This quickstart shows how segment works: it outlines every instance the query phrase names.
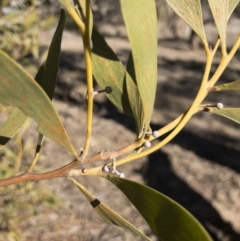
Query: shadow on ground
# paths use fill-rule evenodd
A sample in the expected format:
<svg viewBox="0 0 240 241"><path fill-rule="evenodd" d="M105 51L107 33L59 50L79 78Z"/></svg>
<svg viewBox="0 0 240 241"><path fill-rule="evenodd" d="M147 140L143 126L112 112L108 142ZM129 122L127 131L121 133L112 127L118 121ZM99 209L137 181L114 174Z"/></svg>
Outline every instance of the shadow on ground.
<svg viewBox="0 0 240 241"><path fill-rule="evenodd" d="M181 204L195 216L208 230L214 239L214 240L219 241L224 239L216 237L216 232L212 231L212 227L223 232L224 236L229 238L225 240L237 241L240 240L240 235L235 232L234 231L229 223L223 221L220 215L212 205L200 195L193 190L184 182L176 176L172 170L170 161L165 153L159 151L149 156L148 161L146 164L147 169L141 170L137 170L137 172L141 173L146 181L146 184L163 193L170 197ZM198 156L216 163L220 165L225 166L239 173L240 173L240 164L238 158L240 156L240 152L224 145L202 137L188 131L183 130L180 134L171 141L171 143L176 144L182 148L193 152ZM103 118L111 118L132 130L134 130L134 121L129 117L117 111L111 103L108 102L104 104L104 108L108 109L107 114ZM223 140L228 139L229 142L235 142L236 140L230 137L219 134L216 138ZM159 129L159 126L151 124L152 129ZM98 108L102 108L99 105Z"/></svg>
<svg viewBox="0 0 240 241"><path fill-rule="evenodd" d="M184 182L176 176L174 172L172 172L170 161L168 157L165 153L159 151L149 156L148 162L147 166L149 167L145 171L137 170L144 175L144 178L149 186L163 193L178 202L194 215L207 229L211 235L213 239L217 241L220 240L217 234L216 230L221 231L228 239L226 240L236 241L240 240L240 235L235 232L234 231L229 223L223 221L221 217L211 204L207 201L200 195L193 190Z"/></svg>
<svg viewBox="0 0 240 241"><path fill-rule="evenodd" d="M170 161L168 155L159 151L148 157L147 169L135 171L142 174L146 182L146 184L163 193L180 203L188 210L205 226L216 241L236 241L240 240L240 235L235 232L230 224L224 221L214 207L204 198L188 186L185 182L178 178L172 170ZM184 130L171 142L186 150L190 150L200 157L211 161L240 173L240 166L238 158L240 155L240 150L223 144L226 140L230 143L234 144L237 140L232 137L220 133L214 136L211 140L203 136L199 136L193 132ZM156 109L160 111L163 107L167 107L165 98L166 94L179 97L175 108L181 107L181 98L187 98L190 104L196 94L200 84L192 80L192 76L201 76L204 67L203 63L188 61L170 60L162 57L159 67L170 72L178 72L181 74L170 81L160 82L158 88L158 94L160 97L156 104ZM104 118L111 119L133 131L135 128L134 120L118 111L111 102L107 101L101 102L95 101L95 106L99 115ZM230 81L239 75L239 71L230 67L223 75L224 82ZM222 98L229 104L233 104L238 102L239 96L235 94L231 94L231 99L226 96ZM74 104L82 104L84 100L84 96L79 100L72 98L67 100ZM162 127L151 123L151 127L155 130ZM219 230L222 232L225 238L219 236ZM208 99L213 101L217 98L212 96ZM174 108L170 111L180 111ZM75 88L74 84L68 89ZM84 75L82 69L79 71ZM65 66L69 63L62 63ZM190 69L191 73L188 72Z"/></svg>

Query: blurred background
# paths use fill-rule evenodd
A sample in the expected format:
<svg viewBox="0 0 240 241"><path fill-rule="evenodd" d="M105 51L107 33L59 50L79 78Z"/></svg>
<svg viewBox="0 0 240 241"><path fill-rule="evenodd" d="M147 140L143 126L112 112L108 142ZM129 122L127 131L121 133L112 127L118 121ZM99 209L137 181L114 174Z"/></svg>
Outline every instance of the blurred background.
<svg viewBox="0 0 240 241"><path fill-rule="evenodd" d="M215 241L240 241L240 235L240 136L239 125L229 120L206 113L196 114L176 138L159 151L147 157L129 164L119 167L127 178L146 184L171 197L191 212L206 228ZM87 241L108 240L140 240L121 228L109 226L103 223L77 188L63 178L52 180L0 188L0 240L82 240ZM155 107L151 125L152 129L156 130L168 123L187 110L195 97L200 85L206 59L204 51L198 38L184 22L163 1L159 0L157 4L159 43L158 54L158 82ZM0 47L20 63L34 76L38 68L46 59L47 51L57 24L60 11L60 5L55 0L0 0ZM81 36L73 21L68 16L63 37L59 73L54 104L76 148L84 146L86 109L85 102L86 87L85 82L85 69ZM93 134L91 154L103 150L113 150L130 143L135 140L135 129L133 120L116 109L103 94L95 98ZM92 4L95 26L103 35L122 61L126 62L130 48L118 0L94 0ZM0 150L0 178L8 177L20 171L25 171L34 154L37 139L36 124L31 119L6 147ZM122 194L109 183L96 177L80 177L79 181L100 199L150 236L153 240L157 240L140 215ZM46 139L42 150L42 154L35 171L40 172L52 170L71 161L71 156L55 143ZM216 103L221 102L227 107L239 107L239 93L210 93L204 103ZM202 2L203 14L206 33L210 45L214 45L217 38L217 32L206 0ZM227 37L228 48L230 49L240 32L240 6L238 6L229 21ZM220 79L219 83L225 83L239 79L240 73L240 55L238 52ZM5 121L12 108L1 107L0 125ZM218 65L221 55L217 52L211 72L213 74ZM99 88L95 82L95 89Z"/></svg>

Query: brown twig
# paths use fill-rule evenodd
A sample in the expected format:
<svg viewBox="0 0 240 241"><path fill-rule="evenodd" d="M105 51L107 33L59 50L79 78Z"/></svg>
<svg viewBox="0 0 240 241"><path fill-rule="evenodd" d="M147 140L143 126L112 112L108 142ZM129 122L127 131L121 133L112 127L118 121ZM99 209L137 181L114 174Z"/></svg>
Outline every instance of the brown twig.
<svg viewBox="0 0 240 241"><path fill-rule="evenodd" d="M34 173L24 173L17 176L12 177L0 180L0 187L3 186L7 186L9 185L23 183L29 181L38 181L48 179L52 179L60 177L64 177L68 176L69 171L82 165L100 160L104 160L111 159L118 157L128 152L133 150L142 145L143 144L139 141L135 141L135 142L128 145L115 151L109 152L104 152L102 151L88 158L87 157L83 163L82 163L75 159L70 163L56 170L44 173L32 174Z"/></svg>

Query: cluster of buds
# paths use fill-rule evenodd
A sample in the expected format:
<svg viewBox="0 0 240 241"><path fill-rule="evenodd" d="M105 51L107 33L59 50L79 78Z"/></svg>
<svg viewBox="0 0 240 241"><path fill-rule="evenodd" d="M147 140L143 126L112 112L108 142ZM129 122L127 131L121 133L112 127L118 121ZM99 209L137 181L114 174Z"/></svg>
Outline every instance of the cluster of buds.
<svg viewBox="0 0 240 241"><path fill-rule="evenodd" d="M112 168L112 167L108 165L104 165L102 171L103 169L103 171L108 173L111 169L113 169L112 172L113 175L114 173L118 175L117 176L121 178L125 178L125 174L116 170L116 168Z"/></svg>

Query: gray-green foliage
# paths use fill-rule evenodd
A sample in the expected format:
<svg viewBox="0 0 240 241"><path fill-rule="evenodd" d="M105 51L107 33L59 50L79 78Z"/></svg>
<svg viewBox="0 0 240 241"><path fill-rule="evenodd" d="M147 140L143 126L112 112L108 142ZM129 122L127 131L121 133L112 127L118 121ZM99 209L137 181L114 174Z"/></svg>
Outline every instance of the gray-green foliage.
<svg viewBox="0 0 240 241"><path fill-rule="evenodd" d="M210 241L211 237L192 215L171 199L158 192L143 185L122 178L123 174L117 172L116 167L138 159L160 149L175 137L187 123L193 115L201 111L218 114L239 122L239 108L223 108L222 104L204 105L205 97L213 91L230 90L239 90L239 80L222 86L214 86L240 46L240 36L228 53L226 46L226 32L228 19L240 0L208 1L218 32L219 38L213 48L209 47L204 27L200 0L165 0L169 5L196 33L201 40L206 56L206 65L196 98L185 112L170 123L152 134L150 125L154 104L157 80L157 13L154 0L120 0L121 10L125 24L131 49L128 54L128 60L126 68L121 62L100 33L93 29L93 17L90 6L90 0L78 1L58 0L76 23L80 31L83 41L86 70L87 98L86 96L87 110L86 141L79 155L68 137L67 133L51 101L53 95L58 68L58 61L65 15L62 9L58 26L49 49L46 65L41 66L35 80L15 61L4 52L0 50L0 102L6 106L10 105L19 108L25 115L33 118L40 125L36 131L61 145L71 153L74 159L67 165L47 173L30 174L26 173L18 176L0 180L0 185L5 186L18 183L61 177L66 177L79 187L100 216L107 222L123 227L148 240L146 236L98 200L87 190L72 177L82 175L93 175L106 178L122 191L139 211L159 239L165 241L180 241L193 240ZM93 105L95 93L93 89L93 75L102 88L109 86L113 89L113 93L108 93L108 98L120 109L134 118L136 125L136 140L124 147L110 152L101 152L88 156L92 134ZM16 133L20 124L14 120L16 110L3 125L0 129L2 145ZM221 61L214 73L210 75L214 57L220 45L222 54ZM104 159L108 164L86 169L78 169L87 163L99 161ZM150 142L162 135L167 134L161 141L151 147ZM29 170L36 165L38 153L37 152ZM119 176L105 174L110 169ZM10 123L16 127L13 132Z"/></svg>

